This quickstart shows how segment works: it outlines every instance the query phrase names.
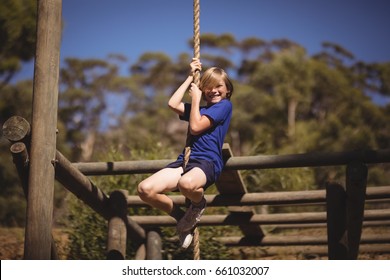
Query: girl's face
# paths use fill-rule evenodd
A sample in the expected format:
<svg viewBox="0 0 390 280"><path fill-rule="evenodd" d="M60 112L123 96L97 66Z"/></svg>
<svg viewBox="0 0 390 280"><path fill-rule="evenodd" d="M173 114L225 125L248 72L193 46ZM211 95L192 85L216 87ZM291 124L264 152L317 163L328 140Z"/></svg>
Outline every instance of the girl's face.
<svg viewBox="0 0 390 280"><path fill-rule="evenodd" d="M204 92L204 97L208 105L214 104L219 102L227 97L228 90L225 83L221 77L213 88L206 89Z"/></svg>

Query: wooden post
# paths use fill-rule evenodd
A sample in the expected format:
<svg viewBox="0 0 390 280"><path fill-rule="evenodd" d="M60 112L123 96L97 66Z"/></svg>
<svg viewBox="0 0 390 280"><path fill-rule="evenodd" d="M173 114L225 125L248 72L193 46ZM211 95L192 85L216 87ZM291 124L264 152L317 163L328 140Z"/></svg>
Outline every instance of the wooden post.
<svg viewBox="0 0 390 280"><path fill-rule="evenodd" d="M109 230L108 234L107 255L107 259L111 259L124 260L126 255L126 242L127 232L126 228L127 212L127 205L126 198L129 192L124 190L119 190L111 193L109 200L110 205L112 210L112 216L109 220L108 228Z"/></svg>
<svg viewBox="0 0 390 280"><path fill-rule="evenodd" d="M20 142L15 142L10 148L10 149L17 172L21 181L22 188L26 198L27 200L28 192L28 188L29 166L29 161L28 152L26 147L24 143Z"/></svg>
<svg viewBox="0 0 390 280"><path fill-rule="evenodd" d="M54 171L53 160L55 159L56 145L56 134L58 99L58 87L60 50L61 28L62 0L38 0L37 36L34 72L31 148L30 161L29 192L28 197L24 254L24 259L50 259L51 255L51 231L53 211L54 177Z"/></svg>
<svg viewBox="0 0 390 280"><path fill-rule="evenodd" d="M328 247L328 258L331 260L343 260L347 259L348 246L347 242L346 229L346 194L345 190L341 184L335 183L328 183L326 186L326 194L327 216L327 225Z"/></svg>
<svg viewBox="0 0 390 280"><path fill-rule="evenodd" d="M154 231L150 231L147 233L146 248L146 259L149 260L161 260L162 258L162 241L160 236L158 232Z"/></svg>
<svg viewBox="0 0 390 280"><path fill-rule="evenodd" d="M366 191L366 187L368 172L367 166L360 162L353 162L347 165L346 176L346 184L347 198L346 211L347 215L348 251L348 259L357 259L359 251L359 246L361 237L363 218L364 220L364 208Z"/></svg>
<svg viewBox="0 0 390 280"><path fill-rule="evenodd" d="M13 161L17 170L25 196L26 200L28 195L28 188L29 166L29 161L28 152L25 144L21 142L15 142L10 148L13 157ZM52 236L51 241L51 259L59 259L59 258L54 238Z"/></svg>
<svg viewBox="0 0 390 280"><path fill-rule="evenodd" d="M138 248L136 252L135 259L136 260L145 260L146 258L146 247L144 243L142 243Z"/></svg>

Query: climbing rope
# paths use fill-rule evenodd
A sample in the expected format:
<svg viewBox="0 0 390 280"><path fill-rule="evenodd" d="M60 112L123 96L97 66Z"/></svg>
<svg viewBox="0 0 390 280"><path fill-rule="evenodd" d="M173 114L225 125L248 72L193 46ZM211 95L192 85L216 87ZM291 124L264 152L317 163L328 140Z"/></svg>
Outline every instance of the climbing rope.
<svg viewBox="0 0 390 280"><path fill-rule="evenodd" d="M193 36L194 46L194 58L200 59L200 4L200 0L194 0L193 3L193 28L194 32ZM185 167L189 161L191 150L192 138L188 130L185 150L184 153L183 167ZM194 82L199 88L200 80L200 73L199 71L195 71L194 76Z"/></svg>
<svg viewBox="0 0 390 280"><path fill-rule="evenodd" d="M199 21L200 17L200 9L199 0L193 0L193 10L194 14L193 19L194 29L194 33L193 37L194 41L194 58L200 59L200 25ZM184 153L183 165L183 169L185 168L189 160L191 152L192 138L188 128L187 136L186 145ZM200 260L199 231L197 227L194 230L194 251L193 249L194 255L194 260ZM200 72L195 70L194 77L194 82L198 87L200 83Z"/></svg>
<svg viewBox="0 0 390 280"><path fill-rule="evenodd" d="M193 7L194 13L193 19L194 25L194 32L193 36L194 42L194 58L200 59L200 7L199 0L194 0L193 4L194 8ZM198 86L199 86L200 80L200 73L201 72L197 71L194 74L194 83Z"/></svg>
<svg viewBox="0 0 390 280"><path fill-rule="evenodd" d="M194 230L193 246L194 246L193 250L194 256L194 260L200 260L200 236L198 228L196 227Z"/></svg>

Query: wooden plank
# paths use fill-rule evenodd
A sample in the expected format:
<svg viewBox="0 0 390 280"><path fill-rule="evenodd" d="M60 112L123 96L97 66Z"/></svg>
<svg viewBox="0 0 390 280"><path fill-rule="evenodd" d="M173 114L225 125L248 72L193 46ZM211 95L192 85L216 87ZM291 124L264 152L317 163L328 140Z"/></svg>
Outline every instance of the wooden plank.
<svg viewBox="0 0 390 280"><path fill-rule="evenodd" d="M232 194L241 195L247 193L247 189L240 173L238 170L223 170L216 184L219 193L224 194ZM239 226L245 237L246 236L250 236L260 238L264 237L264 233L259 225L249 225L241 225ZM245 219L249 218L255 214L254 208L247 206L229 206L228 209L230 213L235 213ZM229 144L225 143L222 150L224 162L227 162L229 158L233 157L232 149L231 151Z"/></svg>

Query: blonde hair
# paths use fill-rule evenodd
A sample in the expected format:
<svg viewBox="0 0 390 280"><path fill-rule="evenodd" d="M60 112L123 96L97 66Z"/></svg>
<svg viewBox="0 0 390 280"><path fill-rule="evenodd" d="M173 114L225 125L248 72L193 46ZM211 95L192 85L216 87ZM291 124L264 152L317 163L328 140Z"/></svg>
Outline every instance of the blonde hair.
<svg viewBox="0 0 390 280"><path fill-rule="evenodd" d="M199 87L202 92L203 92L208 89L211 89L217 86L221 77L224 82L228 91L227 94L227 99L230 99L232 95L233 91L233 85L227 74L223 69L216 67L212 67L205 71L202 76L200 80L200 84Z"/></svg>

